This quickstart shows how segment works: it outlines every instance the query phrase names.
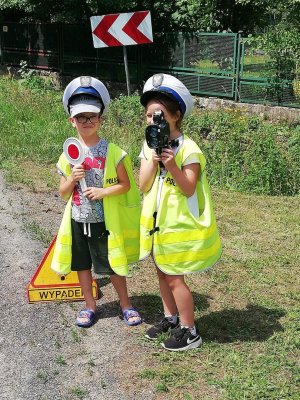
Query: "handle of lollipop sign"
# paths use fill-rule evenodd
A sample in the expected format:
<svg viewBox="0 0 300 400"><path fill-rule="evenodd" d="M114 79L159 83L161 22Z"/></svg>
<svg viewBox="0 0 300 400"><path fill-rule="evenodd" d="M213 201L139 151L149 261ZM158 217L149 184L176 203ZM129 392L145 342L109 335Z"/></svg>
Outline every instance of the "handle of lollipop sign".
<svg viewBox="0 0 300 400"><path fill-rule="evenodd" d="M75 165L79 165L83 163L84 159L84 153L83 148L79 140L75 138L67 138L63 145L63 150L66 157L70 164ZM79 181L82 191L83 191L87 189L87 185L84 177Z"/></svg>

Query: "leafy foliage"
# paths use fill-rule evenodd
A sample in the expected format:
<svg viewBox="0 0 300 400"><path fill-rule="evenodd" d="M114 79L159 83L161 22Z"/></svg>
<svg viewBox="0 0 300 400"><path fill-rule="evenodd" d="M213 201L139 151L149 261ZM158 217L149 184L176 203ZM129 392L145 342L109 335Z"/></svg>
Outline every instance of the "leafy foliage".
<svg viewBox="0 0 300 400"><path fill-rule="evenodd" d="M264 58L268 60L265 66L265 70L261 69L261 76L268 79L269 84L266 95L277 99L279 104L284 102L283 80L293 81L292 85L294 94L296 100L300 99L300 33L299 28L290 24L292 23L282 21L276 25L268 28L264 34L255 35L247 39L247 44L248 48L247 52L251 57L251 52L257 53L259 50Z"/></svg>
<svg viewBox="0 0 300 400"><path fill-rule="evenodd" d="M287 125L276 125L255 116L248 117L237 111L228 110L227 112L196 112L185 121L184 130L199 144L207 159L208 176L213 185L220 187L255 193L277 195L281 194L292 195L299 193L300 184L299 157L300 130L299 125L293 129Z"/></svg>
<svg viewBox="0 0 300 400"><path fill-rule="evenodd" d="M300 61L300 32L297 28L282 22L277 25L269 29L263 34L254 36L248 39L249 44L256 49L262 50L265 54L269 56L270 62L270 70L274 70L276 77L284 79L293 79L295 75L297 67Z"/></svg>
<svg viewBox="0 0 300 400"><path fill-rule="evenodd" d="M273 24L277 24L281 22L288 22L293 25L297 27L299 20L300 8L300 4L299 0L288 0L284 1L278 0L236 0L237 3L243 5L241 6L249 5L253 6L254 9L258 7L264 10L264 15L269 16L269 21L273 19Z"/></svg>
<svg viewBox="0 0 300 400"><path fill-rule="evenodd" d="M266 1L236 0L172 0L165 2L150 0L143 1L139 0L134 1L124 0L116 2L111 0L66 0L62 2L55 0L49 0L45 2L41 0L0 0L0 9L3 13L2 18L12 21L24 20L44 22L84 22L92 15L102 15L114 13L150 10L152 15L153 30L158 33L164 31L209 31L225 30L251 32L257 26L261 27L268 23L270 14L274 12L274 7L283 8L280 2L276 1L273 9L270 2ZM294 6L293 11L297 8L297 0L289 0ZM270 7L266 7L265 3L270 3Z"/></svg>
<svg viewBox="0 0 300 400"><path fill-rule="evenodd" d="M208 176L210 181L214 186L255 193L277 195L295 195L299 193L300 183L300 125L292 126L285 124L277 125L256 116L248 116L238 111L233 110L213 112L196 110L184 122L182 130L196 141L206 156ZM43 84L31 74L26 75L23 70L23 79L19 81L0 79L0 90L3 95L0 99L0 122L3 132L0 153L3 168L14 165L16 159L26 162L31 160L40 165L54 165L61 152L62 144L66 138L75 134L69 123L62 107L60 91L49 90L50 86ZM135 167L140 166L138 157L144 139L145 119L138 95L120 96L112 100L109 110L104 119L101 130L102 135L113 142L117 143L129 153Z"/></svg>

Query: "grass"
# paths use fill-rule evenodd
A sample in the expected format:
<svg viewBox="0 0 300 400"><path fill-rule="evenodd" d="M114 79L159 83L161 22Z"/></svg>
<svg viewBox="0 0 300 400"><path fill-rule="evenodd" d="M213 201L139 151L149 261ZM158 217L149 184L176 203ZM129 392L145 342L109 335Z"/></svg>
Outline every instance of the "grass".
<svg viewBox="0 0 300 400"><path fill-rule="evenodd" d="M58 356L56 359L56 363L60 365L60 366L64 366L68 364L67 363L62 355Z"/></svg>
<svg viewBox="0 0 300 400"><path fill-rule="evenodd" d="M266 78L274 73L274 67L271 66L271 58L267 55L261 55L245 54L243 61L243 77L251 77ZM213 61L209 59L199 59L192 65L204 73L207 72L211 73L213 72L218 73L223 72L233 73L233 59L231 60L228 59L226 63L222 66L220 58L219 64L217 61Z"/></svg>
<svg viewBox="0 0 300 400"><path fill-rule="evenodd" d="M212 182L216 187L255 192L259 194L284 194L293 195L299 192L300 180L299 159L300 149L300 124L289 125L285 124L277 125L265 120L261 117L252 117L238 111L222 111L216 112L195 110L191 116L184 121L183 130L199 143L207 158L207 169ZM36 192L57 188L58 181L55 166L62 149L65 139L76 134L70 124L62 106L62 91L44 91L30 89L16 81L2 78L0 82L0 89L3 94L0 98L0 124L4 133L0 145L0 168L5 169L8 180L29 187ZM113 99L101 127L101 134L109 140L119 143L130 156L135 168L139 165L138 157L144 137L145 117L137 95L123 96Z"/></svg>
<svg viewBox="0 0 300 400"><path fill-rule="evenodd" d="M220 192L214 191L214 198L224 250L221 262L209 272L188 277L188 282L194 294L196 310L196 322L202 335L204 343L203 348L184 354L174 354L161 350L159 342L153 344L141 339L139 344L147 349L146 366L137 372L137 380L142 386L144 382L151 383L158 394L164 391L164 399L185 398L185 393L193 399L269 399L298 399L299 388L299 348L300 342L299 329L300 313L299 302L300 298L298 269L300 257L299 244L300 233L299 228L300 215L298 198L256 196L224 191ZM139 278L135 276L136 295L140 295L141 289L149 296L141 296L140 305L147 318L149 324L158 319L161 309L157 287L150 283L155 280L153 268L144 268L143 275L144 289Z"/></svg>
<svg viewBox="0 0 300 400"><path fill-rule="evenodd" d="M194 295L197 325L200 329L204 344L201 348L181 355L163 351L159 340L153 343L143 338L143 331L162 316L162 308L153 264L148 260L137 264L132 278L128 280L130 294L147 319L145 324L130 332L136 351L130 350L114 371L123 378L124 385L133 385L136 393L150 387L155 393L155 399L212 400L298 400L300 388L299 349L300 345L299 324L300 320L299 269L300 210L299 195L286 197L242 193L232 190L230 175L244 176L238 164L224 179L227 183L221 189L214 185L213 196L224 249L222 259L216 267L208 272L187 277L187 281ZM34 92L13 82L0 81L0 86L4 93L0 100L0 122L4 127L0 146L1 164L9 181L23 185L34 191L52 191L57 183L54 165L61 150L63 140L74 133L67 123L61 104L61 93L54 94ZM212 144L221 131L231 144L250 132L271 130L278 131L283 144L291 147L296 161L299 156L299 136L290 133L299 130L297 126L293 128L286 125L265 125L260 119L225 112L201 115L201 121L192 116L187 125L193 136L199 135L199 123L212 138ZM115 98L103 126L104 132L131 153L135 167L138 163L137 157L143 138L143 127L141 110L137 96ZM73 398L84 398L89 394L78 387L70 388ZM71 329L73 343L85 341L83 332ZM33 224L30 230L42 240L44 234L42 228ZM87 367L92 375L93 361L91 357ZM42 381L49 378L41 371L38 376ZM231 138L231 133L238 121L239 128ZM294 179L295 193L299 192L298 181ZM232 153L239 153L241 148L232 146ZM62 355L56 362L64 366L64 359ZM204 152L214 151L209 144ZM252 152L252 161L259 157ZM262 152L260 158L267 157L267 153ZM267 146L273 146L271 139ZM250 149L255 149L252 142Z"/></svg>
<svg viewBox="0 0 300 400"><path fill-rule="evenodd" d="M48 373L47 373L43 371L39 371L37 374L37 378L43 382L44 383L46 383L47 382L49 378Z"/></svg>
<svg viewBox="0 0 300 400"><path fill-rule="evenodd" d="M273 75L275 71L271 64L271 60L269 56L265 54L264 55L246 54L244 55L243 68L243 77L250 77L267 78Z"/></svg>
<svg viewBox="0 0 300 400"><path fill-rule="evenodd" d="M74 397L75 398L80 399L85 399L89 392L86 390L82 389L78 387L75 387L71 389L70 392Z"/></svg>
<svg viewBox="0 0 300 400"><path fill-rule="evenodd" d="M28 221L25 217L23 221L23 222L26 227L26 230L30 232L32 237L40 241L46 245L50 243L51 242L53 238L51 233L46 229L40 226L37 222L33 221Z"/></svg>
<svg viewBox="0 0 300 400"><path fill-rule="evenodd" d="M221 71L223 72L222 68L220 68L220 67L216 61L212 61L209 59L202 59L197 61L193 64L193 68L194 67L205 73L206 72L216 72L216 73ZM232 72L231 69L233 68L230 68L230 72Z"/></svg>
<svg viewBox="0 0 300 400"><path fill-rule="evenodd" d="M185 389L193 399L297 399L299 387L299 325L299 279L297 271L300 257L298 245L300 236L299 227L300 215L298 198L272 197L248 195L232 192L214 192L217 213L224 249L222 260L216 268L207 273L189 277L188 281L193 291L196 305L196 320L204 340L204 347L189 354L173 354L162 352L158 343L154 347L146 342L141 342L152 354L145 369L139 372L139 380L151 382L159 392L162 385L166 386L171 394L167 398L182 398ZM159 299L158 292L148 290L148 301L141 302L150 321L158 320L158 311L162 308L153 302L153 298ZM143 278L147 285L153 280L153 273L145 268Z"/></svg>
<svg viewBox="0 0 300 400"><path fill-rule="evenodd" d="M269 78L274 75L276 71L268 54L258 55L249 53L244 55L242 62L242 66L243 70L242 75L243 78ZM219 62L208 59L201 59L193 63L193 67L199 69L203 73L221 73L219 72L226 73L224 72L232 73L234 72L233 67L233 60L228 60L222 67L221 60Z"/></svg>

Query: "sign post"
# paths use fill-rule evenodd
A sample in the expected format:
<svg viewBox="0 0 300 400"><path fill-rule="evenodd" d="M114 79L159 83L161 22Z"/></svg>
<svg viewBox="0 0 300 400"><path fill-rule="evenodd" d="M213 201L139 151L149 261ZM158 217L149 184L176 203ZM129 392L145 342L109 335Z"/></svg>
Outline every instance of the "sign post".
<svg viewBox="0 0 300 400"><path fill-rule="evenodd" d="M152 28L150 11L140 11L136 12L128 13L111 14L100 16L93 16L90 18L92 31L93 43L95 48L100 48L116 46L123 46L124 63L128 95L130 95L130 80L129 75L127 54L125 46L141 44L148 44L153 42Z"/></svg>
<svg viewBox="0 0 300 400"><path fill-rule="evenodd" d="M126 79L127 89L128 97L130 94L130 81L128 65L127 53L126 46L123 46L124 63L125 69Z"/></svg>

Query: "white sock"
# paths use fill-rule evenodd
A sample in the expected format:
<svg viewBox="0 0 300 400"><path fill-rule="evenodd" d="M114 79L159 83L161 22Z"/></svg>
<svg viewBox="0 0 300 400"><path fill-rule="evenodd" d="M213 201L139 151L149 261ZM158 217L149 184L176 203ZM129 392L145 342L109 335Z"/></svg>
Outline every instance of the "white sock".
<svg viewBox="0 0 300 400"><path fill-rule="evenodd" d="M197 335L196 328L195 326L191 327L183 326L181 326L181 328L185 328L189 329L189 330L193 336L196 336Z"/></svg>
<svg viewBox="0 0 300 400"><path fill-rule="evenodd" d="M165 315L165 316L168 320L170 322L174 324L177 324L178 320L178 318L177 314L175 315Z"/></svg>

